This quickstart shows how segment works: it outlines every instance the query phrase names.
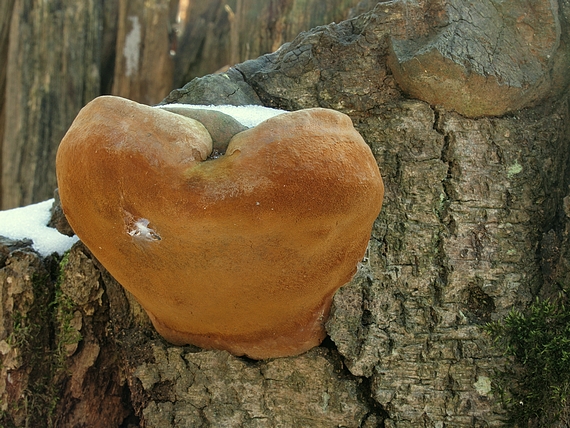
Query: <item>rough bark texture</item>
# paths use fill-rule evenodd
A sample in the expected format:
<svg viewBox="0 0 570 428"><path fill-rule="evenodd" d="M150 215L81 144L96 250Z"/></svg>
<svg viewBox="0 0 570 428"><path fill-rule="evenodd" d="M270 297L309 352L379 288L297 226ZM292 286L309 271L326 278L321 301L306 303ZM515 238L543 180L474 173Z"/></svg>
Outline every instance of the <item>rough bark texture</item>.
<svg viewBox="0 0 570 428"><path fill-rule="evenodd" d="M277 50L284 43L290 41L299 33L319 25L342 21L348 17L352 7L358 4L358 0L313 1L309 0L217 0L211 1L189 0L184 11L186 20L180 29L180 36L177 47L175 80L176 86L181 86L190 80L249 59Z"/></svg>
<svg viewBox="0 0 570 428"><path fill-rule="evenodd" d="M370 260L357 283L344 288L336 295L336 309L328 324L329 332L354 375L372 377L372 395L392 416L395 426L435 426L442 421L455 426L500 426L501 411L494 403L489 390L493 369L502 362L482 333L481 326L486 322L504 317L512 307L524 308L544 283L539 245L543 231L556 230L560 204L566 190L568 107L565 101L548 115L530 111L514 118L469 120L452 113L434 111L425 103L407 102L383 120L393 125L366 126L366 136L376 149L386 177L392 177L384 208L371 243ZM414 124L414 130L405 127L405 122Z"/></svg>
<svg viewBox="0 0 570 428"><path fill-rule="evenodd" d="M49 2L34 2L30 0L17 0L14 7L10 29L10 41L7 63L7 84L5 97L6 112L4 137L2 147L2 171L3 207L13 207L30 203L51 194L56 185L53 168L57 146L79 109L88 101L100 93L100 57L102 26L103 2L68 2L60 8Z"/></svg>
<svg viewBox="0 0 570 428"><path fill-rule="evenodd" d="M2 415L2 425L23 426L30 424L42 425L47 418L47 410L50 406L53 394L48 393L51 370L49 358L49 348L50 327L46 309L50 302L53 289L47 267L49 261L45 263L23 243L2 240L2 261L4 266L0 273L2 282L0 314L0 352L2 356L2 364L0 370L0 403ZM35 411L30 411L31 403L35 403Z"/></svg>
<svg viewBox="0 0 570 428"><path fill-rule="evenodd" d="M170 46L173 35L172 24L176 19L178 0L155 0L149 1L141 0L133 1L121 0L119 6L117 44L117 59L115 65L113 88L112 93L144 104L155 104L163 98L173 85L172 80L174 63L170 51Z"/></svg>
<svg viewBox="0 0 570 428"><path fill-rule="evenodd" d="M484 322L501 318L512 308L523 309L534 296L553 294L556 282L569 280L570 182L570 114L565 79L552 79L542 98L519 98L521 110L499 117L468 118L452 111L457 105L467 105L475 89L467 85L438 104L407 98L394 72L394 35L438 30L449 11L463 10L460 21L473 22L467 2L394 2L381 2L373 11L343 23L313 29L274 53L236 66L227 73L196 79L164 100L202 103L204 98L220 104L244 101L293 110L316 106L333 108L348 114L377 157L386 186L385 206L375 225L368 255L355 279L336 294L324 344L299 357L256 362L215 351L170 346L157 336L138 306L79 243L71 252L66 265L56 268L51 260L40 260L28 250L3 246L2 333L1 337L4 425L16 425L25 418L51 418L64 426L75 426L113 403L114 413L106 415L106 425L264 427L284 426L415 427L503 427L504 410L490 388L493 371L506 363L481 331ZM62 339L66 350L55 367L71 367L69 376L53 368L51 378L64 392L50 413L40 406L24 408L19 390L31 401L38 394L28 385L36 385L30 349L59 349ZM567 35L568 2L534 2L524 19L545 27L559 25L559 47L564 45ZM61 302L64 296L65 318L48 313L49 327L31 327L45 299ZM455 83L463 81L464 75L446 74L460 63L484 62L481 55L459 49L461 60L435 71ZM544 73L556 77L557 64L566 56L561 47L553 51ZM44 272L49 294L31 286L30 279L34 272ZM26 327L45 328L22 342L15 333ZM523 86L529 90L543 85L527 79ZM57 270L65 273L65 280L57 287ZM457 32L459 47L464 33ZM434 74L425 84L439 79ZM475 66L469 76L480 73Z"/></svg>
<svg viewBox="0 0 570 428"><path fill-rule="evenodd" d="M362 391L367 389L366 380L350 376L334 349L316 348L297 358L286 358L257 362L232 356L222 351L205 351L192 347L173 347L157 336L143 310L93 258L81 244L74 247L57 269L52 260L42 260L22 243L5 242L2 248L6 254L0 276L3 282L2 301L3 338L0 342L3 363L0 389L2 408L1 426L23 426L25 420L36 422L37 426L73 427L78 426L101 427L117 426L178 427L306 426L329 427L334 425L359 426L363 420L376 417L370 414L374 404Z"/></svg>
<svg viewBox="0 0 570 428"><path fill-rule="evenodd" d="M12 12L15 0L6 0L0 4L0 142L4 141L3 140L5 124L5 109L6 107L4 102L6 89L6 81L7 65L9 34ZM0 202L2 198L1 191L2 193L1 175L0 173ZM0 153L0 166L2 163L2 158Z"/></svg>

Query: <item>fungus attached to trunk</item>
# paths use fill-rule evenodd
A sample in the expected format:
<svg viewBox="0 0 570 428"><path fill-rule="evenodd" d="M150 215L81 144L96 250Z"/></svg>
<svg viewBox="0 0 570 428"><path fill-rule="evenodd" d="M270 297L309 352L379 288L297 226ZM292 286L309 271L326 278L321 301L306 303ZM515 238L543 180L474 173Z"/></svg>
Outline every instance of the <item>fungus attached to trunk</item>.
<svg viewBox="0 0 570 428"><path fill-rule="evenodd" d="M57 177L63 210L75 232L106 268L142 304L160 335L174 344L192 344L207 348L224 349L234 354L258 359L299 354L319 344L325 336L324 326L335 290L350 280L367 247L372 225L380 210L383 196L383 184L375 159L348 116L335 111L316 108L281 114L232 136L224 155L211 158L212 140L206 128L197 120L115 97L99 97L82 109L62 141L57 154Z"/></svg>

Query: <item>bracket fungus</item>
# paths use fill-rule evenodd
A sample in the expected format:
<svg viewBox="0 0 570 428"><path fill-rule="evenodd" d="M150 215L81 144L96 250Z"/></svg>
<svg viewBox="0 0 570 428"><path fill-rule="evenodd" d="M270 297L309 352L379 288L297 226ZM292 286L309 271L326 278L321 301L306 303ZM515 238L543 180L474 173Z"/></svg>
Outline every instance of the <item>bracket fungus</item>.
<svg viewBox="0 0 570 428"><path fill-rule="evenodd" d="M355 129L349 117L333 110L317 108L279 114L233 136L221 156L212 157L212 136L198 120L116 97L106 96L95 99L82 109L60 144L57 155L57 176L62 207L74 231L105 267L142 305L159 333L174 345L191 344L210 349L223 349L255 359L297 355L319 344L325 336L324 326L335 291L351 279L366 250L374 220L380 212L384 188L373 153Z"/></svg>

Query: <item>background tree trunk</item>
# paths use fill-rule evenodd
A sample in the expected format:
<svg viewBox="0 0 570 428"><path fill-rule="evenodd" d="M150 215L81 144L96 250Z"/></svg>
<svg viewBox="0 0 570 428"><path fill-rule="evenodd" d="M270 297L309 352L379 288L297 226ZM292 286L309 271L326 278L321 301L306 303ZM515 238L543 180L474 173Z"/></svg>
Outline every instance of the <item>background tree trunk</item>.
<svg viewBox="0 0 570 428"><path fill-rule="evenodd" d="M173 69L174 65L171 53L171 46L174 35L174 25L178 10L178 0L129 1L121 0L119 8L117 43L117 59L115 65L114 80L112 93L145 104L157 104L173 86Z"/></svg>
<svg viewBox="0 0 570 428"><path fill-rule="evenodd" d="M103 2L67 2L57 6L50 2L37 2L30 0L16 0L14 7L10 30L10 40L7 63L6 89L4 102L6 107L4 142L2 146L2 171L3 207L10 207L23 205L46 198L56 186L54 170L55 155L59 142L81 107L100 93L101 45L103 26Z"/></svg>
<svg viewBox="0 0 570 428"><path fill-rule="evenodd" d="M1 3L0 6L0 142L3 141L4 130L5 126L5 103L2 101L5 100L8 47L10 23L13 7L16 0L8 0ZM0 202L2 199L1 173L0 176ZM1 151L0 152L0 165L2 164Z"/></svg>
<svg viewBox="0 0 570 428"><path fill-rule="evenodd" d="M301 32L319 25L342 21L350 16L352 9L360 2L356 0L336 0L327 2L308 0L272 0L268 1L250 0L217 0L206 2L195 0L187 0L183 11L186 21L180 25L178 47L179 54L175 57L175 86L179 87L196 77L202 76L278 49L284 43L290 41ZM374 5L368 5L369 10Z"/></svg>

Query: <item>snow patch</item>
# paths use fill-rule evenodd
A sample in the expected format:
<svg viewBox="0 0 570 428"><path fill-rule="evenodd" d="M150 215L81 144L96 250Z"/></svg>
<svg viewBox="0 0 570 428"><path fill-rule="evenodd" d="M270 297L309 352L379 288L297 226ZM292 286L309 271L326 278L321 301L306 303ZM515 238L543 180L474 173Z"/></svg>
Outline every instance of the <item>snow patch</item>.
<svg viewBox="0 0 570 428"><path fill-rule="evenodd" d="M9 210L0 211L0 235L14 240L32 239L33 243L32 247L42 256L46 257L54 253L61 255L71 248L71 246L80 239L76 236L70 237L62 234L54 228L48 227L47 225L51 217L50 210L55 199L51 199L46 201L39 203Z"/></svg>
<svg viewBox="0 0 570 428"><path fill-rule="evenodd" d="M174 104L156 106L156 108L166 108L174 106L178 108L189 109L203 109L219 111L232 117L246 127L251 128L270 118L288 112L284 110L280 110L256 105L239 106L223 105L220 106L206 105Z"/></svg>

